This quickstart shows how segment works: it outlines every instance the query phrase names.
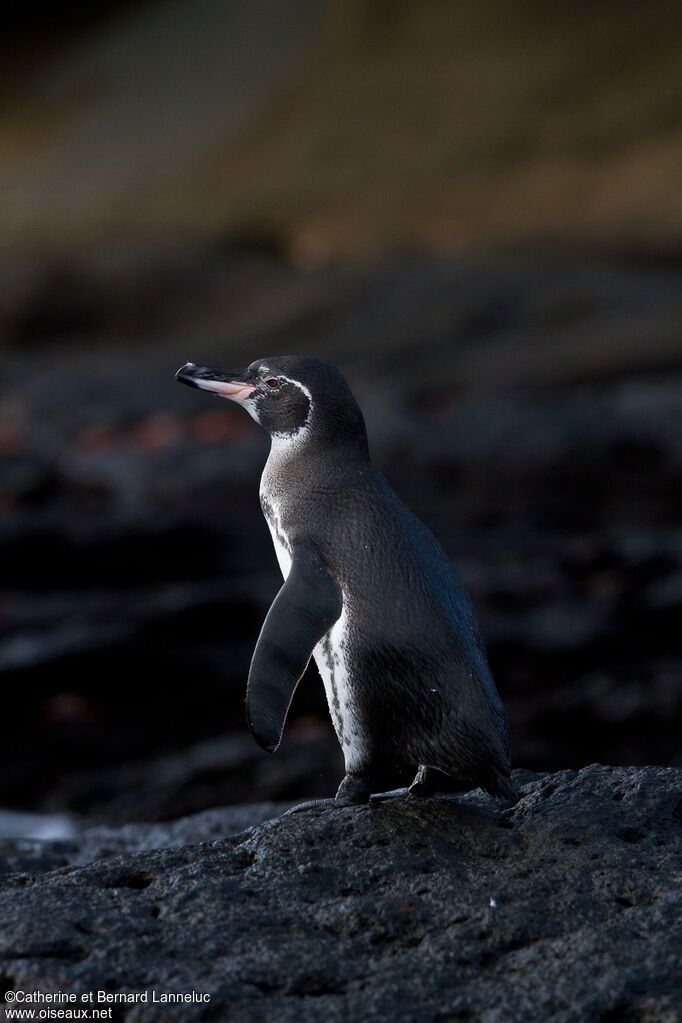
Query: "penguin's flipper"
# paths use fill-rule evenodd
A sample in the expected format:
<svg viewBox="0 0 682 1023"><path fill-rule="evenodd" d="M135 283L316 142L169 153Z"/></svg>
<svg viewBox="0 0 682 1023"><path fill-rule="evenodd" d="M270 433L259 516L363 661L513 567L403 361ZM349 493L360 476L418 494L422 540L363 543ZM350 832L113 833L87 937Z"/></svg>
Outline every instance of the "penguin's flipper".
<svg viewBox="0 0 682 1023"><path fill-rule="evenodd" d="M271 607L264 622L250 666L247 689L247 719L250 730L257 743L268 752L274 752L279 746L288 710L296 687L310 660L315 646L340 616L343 603L341 589L314 552L306 548L295 548L290 572Z"/></svg>

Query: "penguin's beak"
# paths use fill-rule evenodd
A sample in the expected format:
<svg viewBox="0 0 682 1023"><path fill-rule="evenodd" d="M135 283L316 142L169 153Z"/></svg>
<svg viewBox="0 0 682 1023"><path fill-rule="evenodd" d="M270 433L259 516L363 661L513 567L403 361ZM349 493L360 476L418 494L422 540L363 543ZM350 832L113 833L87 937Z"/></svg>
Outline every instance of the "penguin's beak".
<svg viewBox="0 0 682 1023"><path fill-rule="evenodd" d="M179 369L176 374L176 380L187 385L212 392L219 396L242 402L256 389L254 385L239 379L246 372L215 366L201 366L188 362Z"/></svg>

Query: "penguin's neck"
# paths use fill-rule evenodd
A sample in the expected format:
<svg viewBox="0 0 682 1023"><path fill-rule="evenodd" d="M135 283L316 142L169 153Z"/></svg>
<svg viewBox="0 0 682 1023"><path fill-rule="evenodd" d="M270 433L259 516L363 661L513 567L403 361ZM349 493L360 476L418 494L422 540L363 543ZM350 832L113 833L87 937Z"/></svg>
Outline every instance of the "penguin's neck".
<svg viewBox="0 0 682 1023"><path fill-rule="evenodd" d="M271 433L271 444L268 462L288 463L302 460L314 453L314 443L311 437L310 426L306 424L298 429L295 433L289 434Z"/></svg>
<svg viewBox="0 0 682 1023"><path fill-rule="evenodd" d="M309 470L315 466L319 467L342 464L371 464L364 425L356 436L341 429L335 434L321 429L314 423L308 422L293 433L272 433L270 453L267 462L272 467L277 466L291 471L304 466Z"/></svg>
<svg viewBox="0 0 682 1023"><path fill-rule="evenodd" d="M304 426L294 435L272 434L270 451L262 473L260 490L261 502L268 501L281 506L286 500L287 493L296 477L305 473L309 460L309 455L314 458L314 445L310 444L309 427Z"/></svg>
<svg viewBox="0 0 682 1023"><path fill-rule="evenodd" d="M355 446L347 441L332 443L321 437L307 424L293 435L271 435L271 449L262 473L260 490L261 500L276 504L282 508L293 500L298 504L303 495L332 491L347 484L349 475L370 466L369 454L366 443Z"/></svg>

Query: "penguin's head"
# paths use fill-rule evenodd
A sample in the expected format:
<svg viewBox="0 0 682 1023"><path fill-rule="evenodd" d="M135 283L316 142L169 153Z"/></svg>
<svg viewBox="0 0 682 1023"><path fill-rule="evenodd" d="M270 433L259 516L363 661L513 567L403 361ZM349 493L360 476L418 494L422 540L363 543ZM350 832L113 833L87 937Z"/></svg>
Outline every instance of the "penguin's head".
<svg viewBox="0 0 682 1023"><path fill-rule="evenodd" d="M344 378L335 367L315 359L291 356L278 356L258 359L244 370L187 363L176 372L176 379L185 384L205 390L238 403L275 438L281 441L302 440L309 436L319 443L359 443L366 451L366 434L362 414Z"/></svg>

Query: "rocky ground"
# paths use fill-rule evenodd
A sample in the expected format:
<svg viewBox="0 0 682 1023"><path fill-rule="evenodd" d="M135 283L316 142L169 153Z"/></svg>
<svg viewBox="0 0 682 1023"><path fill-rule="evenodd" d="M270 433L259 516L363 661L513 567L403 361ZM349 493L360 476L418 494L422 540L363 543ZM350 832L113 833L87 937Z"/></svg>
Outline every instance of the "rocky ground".
<svg viewBox="0 0 682 1023"><path fill-rule="evenodd" d="M112 1017L120 1023L166 1020L318 1021L372 1018L386 1023L464 1021L483 1023L673 1023L680 1019L681 899L679 869L682 840L682 772L659 768L593 767L541 776L517 772L523 795L516 808L502 813L481 793L421 801L396 798L367 806L265 819L277 807L230 808L169 825L91 832L67 843L3 843L2 862L11 872L0 879L0 973L3 992L29 991L188 992L209 993L211 1002L178 1006L116 1005Z"/></svg>

